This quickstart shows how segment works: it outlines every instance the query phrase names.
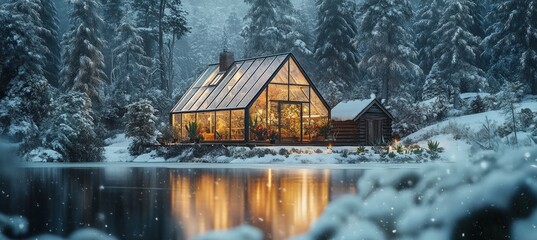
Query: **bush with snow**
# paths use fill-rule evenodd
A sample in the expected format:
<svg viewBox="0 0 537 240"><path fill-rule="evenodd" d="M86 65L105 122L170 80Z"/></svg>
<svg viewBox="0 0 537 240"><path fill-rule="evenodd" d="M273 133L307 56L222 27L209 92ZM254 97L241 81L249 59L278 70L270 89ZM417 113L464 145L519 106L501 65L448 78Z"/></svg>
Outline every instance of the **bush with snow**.
<svg viewBox="0 0 537 240"><path fill-rule="evenodd" d="M158 118L154 115L158 112L153 107L151 101L144 99L126 106L128 110L125 117L127 122L126 131L126 136L134 139L129 147L129 152L133 155L139 155L150 151L149 147L155 143L156 133L156 127L155 123Z"/></svg>
<svg viewBox="0 0 537 240"><path fill-rule="evenodd" d="M473 239L503 239L512 236L535 236L537 231L532 223L537 207L537 185L535 181L537 174L537 150L528 148L508 151L504 149L503 154L499 155L485 154L469 162L463 161L449 165L441 164L426 165L422 168L398 170L380 169L367 171L357 184L359 192L357 195L341 198L330 204L320 218L312 226L311 230L298 239L338 238L367 239L452 239L462 237Z"/></svg>

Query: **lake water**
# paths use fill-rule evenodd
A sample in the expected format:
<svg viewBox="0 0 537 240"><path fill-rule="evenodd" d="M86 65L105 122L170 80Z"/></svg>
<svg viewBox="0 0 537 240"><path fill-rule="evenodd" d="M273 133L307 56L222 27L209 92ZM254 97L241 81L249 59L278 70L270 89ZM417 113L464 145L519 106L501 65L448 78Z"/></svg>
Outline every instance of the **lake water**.
<svg viewBox="0 0 537 240"><path fill-rule="evenodd" d="M30 233L25 237L34 236L39 233L49 233L66 236L78 228L93 227L122 239L188 239L210 230L228 229L243 224L249 224L263 230L265 239L282 239L300 234L308 230L311 223L315 221L329 202L345 194L356 192L356 182L365 170L355 169L289 169L284 167L272 169L264 168L217 169L197 168L156 168L111 166L113 167L25 168L18 169L17 178L9 180L0 180L0 213L11 215L22 215L28 218L30 225Z"/></svg>

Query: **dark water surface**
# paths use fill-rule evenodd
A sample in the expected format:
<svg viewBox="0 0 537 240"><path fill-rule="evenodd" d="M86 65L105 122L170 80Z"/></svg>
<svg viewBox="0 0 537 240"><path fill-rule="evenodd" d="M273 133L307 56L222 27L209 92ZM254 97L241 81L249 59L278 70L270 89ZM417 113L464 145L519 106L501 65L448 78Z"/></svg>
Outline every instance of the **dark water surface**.
<svg viewBox="0 0 537 240"><path fill-rule="evenodd" d="M0 178L0 213L26 216L30 223L30 233L25 237L34 236L40 233L49 233L66 236L78 228L93 227L122 239L188 239L210 230L231 228L243 224L250 224L262 230L266 239L281 239L303 233L320 214L329 202L342 195L356 192L355 182L362 174L364 170L354 169L247 169L211 169L189 168L179 169L112 166L99 168L21 168L16 170L18 178L9 180Z"/></svg>

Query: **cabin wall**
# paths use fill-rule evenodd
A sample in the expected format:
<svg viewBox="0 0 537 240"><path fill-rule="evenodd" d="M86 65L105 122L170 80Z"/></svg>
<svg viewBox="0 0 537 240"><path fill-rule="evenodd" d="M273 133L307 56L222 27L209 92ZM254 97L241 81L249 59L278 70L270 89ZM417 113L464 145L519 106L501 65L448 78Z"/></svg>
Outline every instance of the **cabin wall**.
<svg viewBox="0 0 537 240"><path fill-rule="evenodd" d="M380 125L382 134L382 137L385 142L390 142L392 139L392 121L390 117L375 104L366 111L360 118L355 121L332 121L332 133L336 138L336 142L339 143L355 144L364 146L371 145L368 141L367 137L367 133L368 121L372 121L376 120L380 121Z"/></svg>

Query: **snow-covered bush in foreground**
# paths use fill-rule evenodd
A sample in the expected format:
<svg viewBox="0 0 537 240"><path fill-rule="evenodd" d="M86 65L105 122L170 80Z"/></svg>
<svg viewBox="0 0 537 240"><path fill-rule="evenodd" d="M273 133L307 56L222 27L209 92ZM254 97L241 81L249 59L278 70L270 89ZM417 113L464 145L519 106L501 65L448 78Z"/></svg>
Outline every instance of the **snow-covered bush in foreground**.
<svg viewBox="0 0 537 240"><path fill-rule="evenodd" d="M243 225L228 231L218 231L208 232L193 239L198 240L235 240L239 239L246 240L259 240L263 239L263 235L261 231L253 227L247 225Z"/></svg>
<svg viewBox="0 0 537 240"><path fill-rule="evenodd" d="M471 161L461 161L451 164L431 164L415 169L401 169L397 170L381 169L366 171L364 176L357 182L358 194L341 198L330 204L320 218L312 226L311 230L298 239L465 239L506 239L512 236L516 239L535 239L537 232L535 225L537 214L537 149L500 151L501 155L483 154Z"/></svg>

